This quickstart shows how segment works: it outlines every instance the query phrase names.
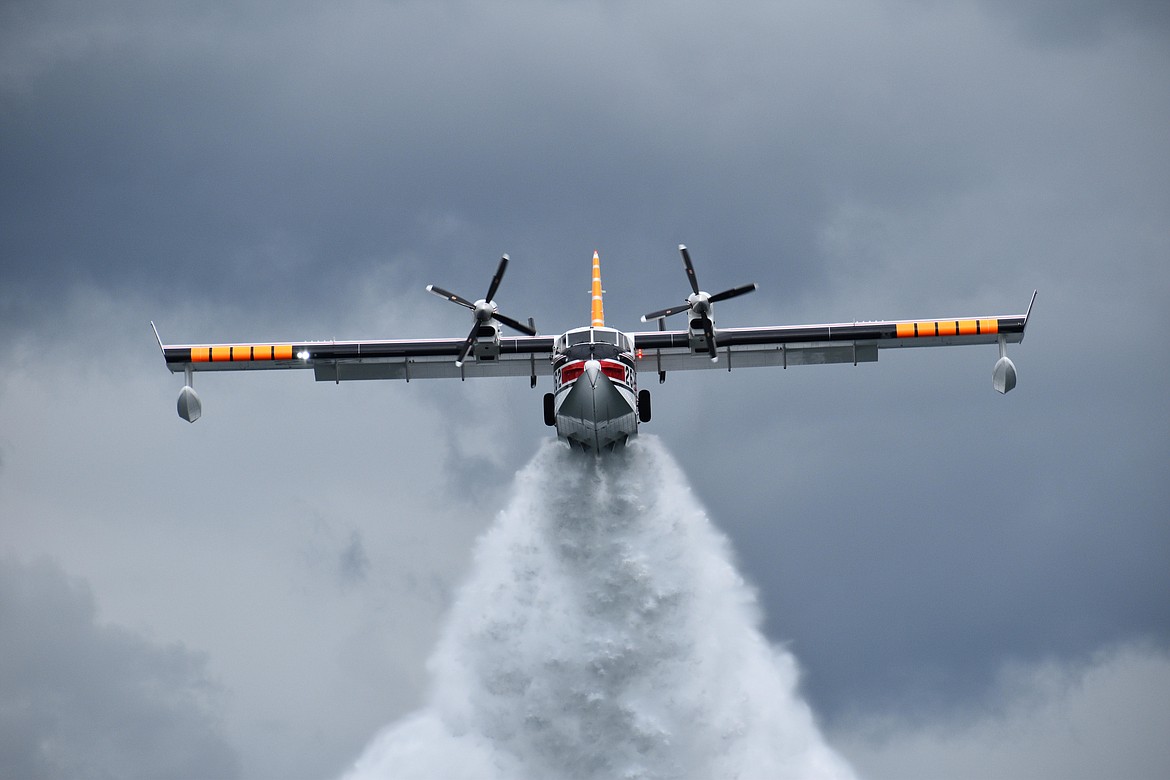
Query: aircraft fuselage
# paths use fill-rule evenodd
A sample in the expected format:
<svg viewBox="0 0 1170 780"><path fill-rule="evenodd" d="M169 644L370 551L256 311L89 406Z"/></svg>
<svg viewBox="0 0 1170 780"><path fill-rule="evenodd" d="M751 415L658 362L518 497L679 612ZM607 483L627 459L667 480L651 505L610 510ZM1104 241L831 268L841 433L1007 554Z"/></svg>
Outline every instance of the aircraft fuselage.
<svg viewBox="0 0 1170 780"><path fill-rule="evenodd" d="M636 365L632 337L615 329L603 327L587 327L570 330L556 340L553 357L554 391L552 395L553 420L559 437L573 445L598 452L620 446L637 433L639 415Z"/></svg>

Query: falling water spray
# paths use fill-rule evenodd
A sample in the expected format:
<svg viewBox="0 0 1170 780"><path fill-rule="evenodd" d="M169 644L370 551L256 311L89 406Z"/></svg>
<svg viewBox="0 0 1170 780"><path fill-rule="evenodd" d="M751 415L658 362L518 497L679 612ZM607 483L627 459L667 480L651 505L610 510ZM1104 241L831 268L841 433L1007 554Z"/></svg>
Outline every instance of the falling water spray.
<svg viewBox="0 0 1170 780"><path fill-rule="evenodd" d="M627 780L739 778L852 778L852 771L823 741L808 706L796 695L797 671L792 655L769 644L761 633L754 594L733 568L727 540L707 519L677 465L655 438L642 436L623 451L599 458L571 451L561 442L548 442L517 477L512 501L478 543L470 577L458 593L450 617L428 666L433 681L427 706L378 735L345 779L412 778Z"/></svg>

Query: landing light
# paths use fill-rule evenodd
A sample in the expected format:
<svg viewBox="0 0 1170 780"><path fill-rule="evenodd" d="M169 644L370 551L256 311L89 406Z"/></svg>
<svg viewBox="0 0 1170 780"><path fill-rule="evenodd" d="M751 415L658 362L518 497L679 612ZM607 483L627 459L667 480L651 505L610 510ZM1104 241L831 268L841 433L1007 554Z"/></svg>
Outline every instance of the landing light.
<svg viewBox="0 0 1170 780"><path fill-rule="evenodd" d="M297 358L303 361L308 361L310 357L310 354L308 350L300 350L296 355Z"/></svg>

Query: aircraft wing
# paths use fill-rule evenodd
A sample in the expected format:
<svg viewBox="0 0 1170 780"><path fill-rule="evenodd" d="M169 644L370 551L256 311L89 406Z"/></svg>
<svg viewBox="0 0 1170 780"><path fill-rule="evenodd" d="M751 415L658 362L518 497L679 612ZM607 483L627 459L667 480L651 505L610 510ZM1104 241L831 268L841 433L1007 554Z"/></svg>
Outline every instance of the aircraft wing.
<svg viewBox="0 0 1170 780"><path fill-rule="evenodd" d="M971 317L767 327L719 328L715 333L719 362L712 361L705 344L695 344L687 330L632 333L640 372L719 368L730 370L749 367L875 362L880 349L980 344L1015 343L1022 342L1032 303L1024 315Z"/></svg>
<svg viewBox="0 0 1170 780"><path fill-rule="evenodd" d="M498 355L479 355L457 367L455 362L464 343L462 338L412 340L306 341L222 344L165 345L159 340L167 366L173 373L250 370L311 369L317 381L401 379L525 376L533 377L552 375L550 357L555 339L551 336L500 337Z"/></svg>

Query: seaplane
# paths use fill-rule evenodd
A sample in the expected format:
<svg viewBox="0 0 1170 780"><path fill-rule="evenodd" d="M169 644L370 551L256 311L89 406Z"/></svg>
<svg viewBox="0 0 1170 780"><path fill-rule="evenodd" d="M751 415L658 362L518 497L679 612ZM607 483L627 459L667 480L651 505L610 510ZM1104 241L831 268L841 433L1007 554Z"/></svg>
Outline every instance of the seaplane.
<svg viewBox="0 0 1170 780"><path fill-rule="evenodd" d="M192 382L195 372L270 369L311 369L317 381L394 380L527 376L533 389L541 377L552 376L554 389L543 396L544 422L572 447L600 453L624 446L651 417L650 391L638 388L638 375L656 373L661 384L672 371L706 368L737 369L876 362L881 349L985 344L998 345L999 357L993 368L993 388L1003 395L1015 387L1018 375L1005 347L1022 341L1036 296L1035 291L1024 315L965 317L825 324L716 328L713 305L752 292L758 287L753 283L711 294L700 288L687 246L678 246L691 292L681 303L643 315L642 322L657 321L657 330L627 333L605 325L599 253L593 254L590 323L555 336L539 335L531 317L525 323L502 314L495 299L510 259L503 254L484 297L473 301L432 284L425 290L471 311L473 320L467 337L412 340L302 341L259 343L165 345L151 322L168 370L185 376L176 407L181 418L193 423L202 415L202 404ZM686 330L666 330L666 320L678 314L687 314ZM502 335L503 326L523 335Z"/></svg>

